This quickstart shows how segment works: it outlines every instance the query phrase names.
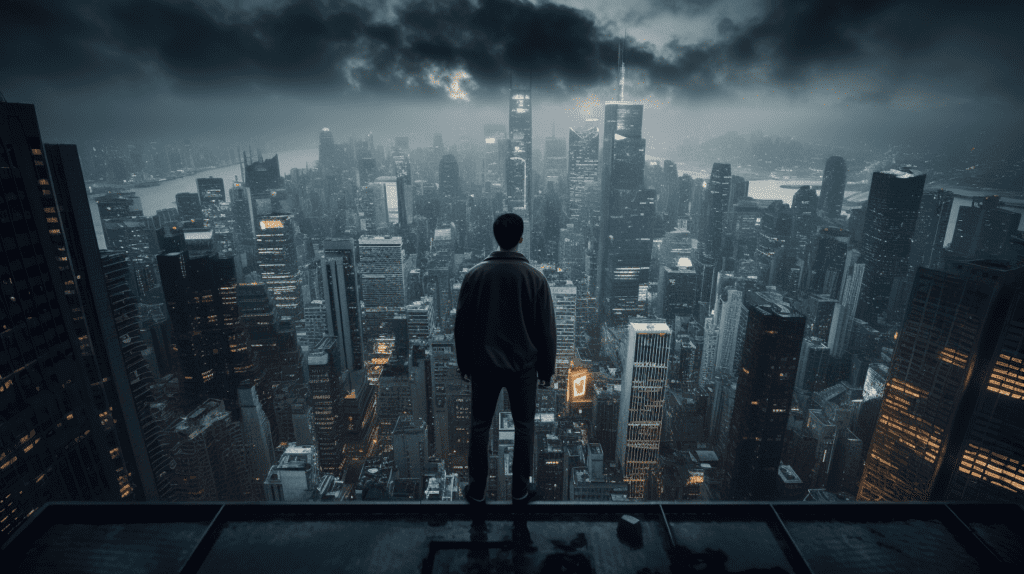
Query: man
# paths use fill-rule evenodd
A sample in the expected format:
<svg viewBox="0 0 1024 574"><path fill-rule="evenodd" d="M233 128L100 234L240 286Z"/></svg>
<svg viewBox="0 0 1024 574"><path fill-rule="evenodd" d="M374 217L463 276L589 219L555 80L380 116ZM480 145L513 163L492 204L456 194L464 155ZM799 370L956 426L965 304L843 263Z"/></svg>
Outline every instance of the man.
<svg viewBox="0 0 1024 574"><path fill-rule="evenodd" d="M523 240L524 223L519 215L507 213L498 217L493 226L494 236L500 248L470 270L463 281L458 303L454 332L459 372L472 386L470 452L468 462L471 481L462 494L471 505L484 504L488 469L488 434L500 392L503 387L507 390L515 431L514 438L512 498L514 504L524 505L538 496L536 487L530 483L537 386L549 387L555 369L556 337L554 306L550 289L544 276L530 265L526 257L515 250Z"/></svg>

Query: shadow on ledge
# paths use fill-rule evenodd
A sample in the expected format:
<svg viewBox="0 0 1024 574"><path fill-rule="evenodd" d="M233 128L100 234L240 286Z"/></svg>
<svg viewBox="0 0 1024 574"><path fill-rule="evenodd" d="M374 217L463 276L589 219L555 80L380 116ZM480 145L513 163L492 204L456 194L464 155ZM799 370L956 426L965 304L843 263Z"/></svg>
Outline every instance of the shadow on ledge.
<svg viewBox="0 0 1024 574"><path fill-rule="evenodd" d="M882 503L635 503L540 503L516 513L508 504L491 504L475 515L462 503L317 504L259 503L49 503L31 517L0 550L4 572L173 573L183 572L224 573L470 573L477 572L663 574L679 572L786 572L790 573L921 572L1024 572L1021 506L1005 504Z"/></svg>

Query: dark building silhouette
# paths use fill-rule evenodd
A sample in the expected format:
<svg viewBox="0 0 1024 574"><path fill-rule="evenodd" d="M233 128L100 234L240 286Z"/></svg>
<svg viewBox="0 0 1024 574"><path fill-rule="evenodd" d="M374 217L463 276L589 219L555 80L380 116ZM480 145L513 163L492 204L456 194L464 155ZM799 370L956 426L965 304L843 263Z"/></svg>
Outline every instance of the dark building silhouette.
<svg viewBox="0 0 1024 574"><path fill-rule="evenodd" d="M333 135L329 128L324 127L319 134L319 152L318 159L319 169L326 173L334 172L338 167L337 155L339 151L334 141Z"/></svg>
<svg viewBox="0 0 1024 574"><path fill-rule="evenodd" d="M1020 466L1006 458L1011 454L1020 454L1019 437L1020 380L1015 377L1021 368L1019 350L1021 333L1019 296L1024 285L1024 268L1011 269L1001 262L981 261L951 265L947 272L918 267L903 325L899 331L883 397L857 496L859 500L905 501L947 499L950 481L959 495L986 492L990 498L995 488L1008 488L1004 499L1020 498ZM1003 402L1002 397L1009 397L1014 402Z"/></svg>
<svg viewBox="0 0 1024 574"><path fill-rule="evenodd" d="M1021 218L1021 213L1000 209L1000 196L989 196L973 200L971 206L963 206L959 208L950 250L956 256L962 258L1004 258L1010 245L1011 236L1018 228Z"/></svg>
<svg viewBox="0 0 1024 574"><path fill-rule="evenodd" d="M797 373L805 322L805 318L785 305L754 305L749 307L741 361L736 386L734 405L730 422L725 463L725 492L729 498L737 500L764 500L774 498L775 480L782 454L783 444Z"/></svg>
<svg viewBox="0 0 1024 574"><path fill-rule="evenodd" d="M319 280L322 286L326 312L327 334L338 341L332 348L336 352L335 365L342 370L356 370L363 367L363 339L360 311L360 297L356 259L357 255L356 242L352 239L333 239L324 241L324 251Z"/></svg>
<svg viewBox="0 0 1024 574"><path fill-rule="evenodd" d="M345 393L339 380L339 375L343 370L337 368L334 359L338 354L334 348L338 342L332 337L325 337L311 349L305 359L306 379L309 385L313 415L312 426L313 434L317 444L319 460L322 472L340 476L344 458L342 436L344 422L342 416L342 402Z"/></svg>
<svg viewBox="0 0 1024 574"><path fill-rule="evenodd" d="M793 216L793 237L792 252L794 257L802 258L806 261L809 257L809 251L811 243L817 229L817 216L819 201L817 194L811 186L803 186L794 194L791 204Z"/></svg>
<svg viewBox="0 0 1024 574"><path fill-rule="evenodd" d="M169 316L173 327L174 339L182 372L181 387L187 409L196 408L209 398L222 400L229 411L237 414L239 406L236 389L244 380L252 378L255 366L247 335L240 323L237 295L237 283L234 260L217 257L208 253L191 254L188 250L163 254L157 257Z"/></svg>
<svg viewBox="0 0 1024 574"><path fill-rule="evenodd" d="M129 484L121 485L89 386L73 333L70 308L61 291L57 263L62 254L54 237L64 233L55 214L56 207L34 105L0 102L0 187L3 205L0 218L6 232L0 246L3 271L0 275L0 334L0 499L0 540L4 540L46 502L56 500L118 500L131 495Z"/></svg>
<svg viewBox="0 0 1024 574"><path fill-rule="evenodd" d="M717 269L721 269L722 261L724 254L724 236L723 231L728 203L731 192L731 165L724 163L715 163L712 168L711 175L702 205L701 221L698 234L700 257L707 262L712 262Z"/></svg>
<svg viewBox="0 0 1024 574"><path fill-rule="evenodd" d="M253 195L261 198L269 196L270 190L277 189L283 186L283 182L280 172L278 156L276 155L271 158L265 160L261 157L256 162L248 163L245 167L245 183L252 191Z"/></svg>
<svg viewBox="0 0 1024 574"><path fill-rule="evenodd" d="M845 159L836 155L826 159L822 182L820 208L825 216L832 219L840 218L845 191L847 170Z"/></svg>
<svg viewBox="0 0 1024 574"><path fill-rule="evenodd" d="M921 202L926 175L905 168L873 173L865 217L863 236L861 243L862 262L866 265L856 317L879 326L885 320L882 316L887 308L894 283L906 273L914 229Z"/></svg>
<svg viewBox="0 0 1024 574"><path fill-rule="evenodd" d="M755 256L755 262L759 280L769 285L779 284L780 272L785 266L786 253L785 249L788 238L792 235L793 215L791 208L781 202L773 202L762 217L759 231Z"/></svg>

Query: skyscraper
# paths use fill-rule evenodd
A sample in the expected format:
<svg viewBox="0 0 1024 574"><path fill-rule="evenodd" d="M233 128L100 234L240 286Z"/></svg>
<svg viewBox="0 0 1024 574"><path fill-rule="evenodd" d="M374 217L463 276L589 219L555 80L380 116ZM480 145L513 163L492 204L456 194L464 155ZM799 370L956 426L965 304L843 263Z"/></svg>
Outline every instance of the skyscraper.
<svg viewBox="0 0 1024 574"><path fill-rule="evenodd" d="M962 258L1004 258L1012 235L1018 228L1021 218L1021 213L1002 209L999 196L990 196L972 200L972 206L963 206L959 209L950 249L953 254Z"/></svg>
<svg viewBox="0 0 1024 574"><path fill-rule="evenodd" d="M629 497L633 499L644 499L647 475L658 462L670 349L671 332L667 324L630 320L628 326L627 351L622 373L622 386L619 408L617 443L615 455L623 474L623 479L629 487Z"/></svg>
<svg viewBox="0 0 1024 574"><path fill-rule="evenodd" d="M265 284L273 297L281 321L294 321L302 318L301 280L298 262L298 253L295 241L296 223L291 215L271 215L261 217L258 222L258 228L256 233L257 261L260 273L261 282Z"/></svg>
<svg viewBox="0 0 1024 574"><path fill-rule="evenodd" d="M225 189L223 178L217 178L210 177L206 178L197 178L196 181L198 193L201 202L205 207L211 204L215 204L219 202L223 202L227 199Z"/></svg>
<svg viewBox="0 0 1024 574"><path fill-rule="evenodd" d="M844 198L847 170L844 158L837 156L831 156L826 161L822 182L820 208L826 217L833 219L840 218Z"/></svg>
<svg viewBox="0 0 1024 574"><path fill-rule="evenodd" d="M484 185L490 184L492 192L500 193L500 197L504 200L506 162L509 156L508 143L508 136L506 128L500 124L486 124L484 128L484 157L483 180Z"/></svg>
<svg viewBox="0 0 1024 574"><path fill-rule="evenodd" d="M570 364L575 356L576 312L576 301L577 289L571 281L553 281L550 286L555 307L556 327L556 350L555 373L553 381L556 385L567 385Z"/></svg>
<svg viewBox="0 0 1024 574"><path fill-rule="evenodd" d="M775 485L797 372L805 318L784 305L754 305L748 308L747 323L729 430L725 465L724 490L728 497L735 500L764 500L773 498Z"/></svg>
<svg viewBox="0 0 1024 574"><path fill-rule="evenodd" d="M0 303L0 390L0 408L5 414L0 422L0 436L8 437L16 446L4 439L0 461L0 510L0 540L4 540L47 501L62 498L80 500L117 500L132 493L130 484L119 485L118 473L107 447L100 416L92 398L76 344L69 305L59 288L58 258L67 256L51 238L64 234L55 212L53 189L34 108L30 105L0 102L0 185L4 204L0 221L8 233L0 248L6 271L0 277L3 293ZM47 405L48 416L41 418L38 404Z"/></svg>
<svg viewBox="0 0 1024 574"><path fill-rule="evenodd" d="M360 293L363 315L362 327L365 345L374 345L377 337L389 334L390 330L386 324L395 313L403 309L405 305L405 276L403 270L404 254L402 237L361 236L359 240L358 265Z"/></svg>
<svg viewBox="0 0 1024 574"><path fill-rule="evenodd" d="M341 477L343 457L342 430L342 408L343 390L339 380L339 374L342 370L335 364L334 359L337 354L335 347L337 343L333 337L324 337L306 356L305 367L310 393L313 413L312 428L317 447L322 472Z"/></svg>
<svg viewBox="0 0 1024 574"><path fill-rule="evenodd" d="M866 265L860 262L860 251L851 249L847 254L846 261L841 279L840 296L834 308L829 334L828 345L832 357L841 357L850 349L850 340L852 335L856 310L858 306Z"/></svg>
<svg viewBox="0 0 1024 574"><path fill-rule="evenodd" d="M702 206L703 214L699 235L700 256L706 261L711 261L717 269L721 269L722 260L724 256L723 247L724 236L723 232L725 215L731 190L731 165L724 163L715 163L712 168L704 202Z"/></svg>
<svg viewBox="0 0 1024 574"><path fill-rule="evenodd" d="M919 211L926 175L907 168L873 173L866 211L861 249L865 270L862 291L856 317L877 325L881 324L880 317L886 310L893 285L906 271L914 229Z"/></svg>
<svg viewBox="0 0 1024 574"><path fill-rule="evenodd" d="M329 128L323 127L319 135L319 169L324 172L333 172L337 167L336 155L337 151L333 136Z"/></svg>
<svg viewBox="0 0 1024 574"><path fill-rule="evenodd" d="M915 228L909 263L915 267L922 266L936 268L940 263L954 197L952 192L941 190L926 190L923 194L917 222Z"/></svg>
<svg viewBox="0 0 1024 574"><path fill-rule="evenodd" d="M357 252L355 239L331 239L324 242L323 260L320 279L325 299L326 315L326 334L337 339L335 364L339 370L353 370L363 368L363 338L360 308L360 294L356 263Z"/></svg>
<svg viewBox="0 0 1024 574"><path fill-rule="evenodd" d="M206 501L231 501L250 500L252 484L249 480L244 453L241 423L231 415L221 400L207 399L195 408L174 427L172 455L176 463L175 474L178 500L191 502ZM237 395L233 402L238 402Z"/></svg>
<svg viewBox="0 0 1024 574"><path fill-rule="evenodd" d="M598 250L598 277L597 294L600 318L621 324L627 321L628 317L639 312L639 284L648 280L646 274L642 274L643 261L634 258L641 249L637 244L640 234L652 232L635 228L638 212L644 196L645 141L642 136L643 105L624 101L606 102L605 110L602 159L602 182ZM649 273L649 254L646 267Z"/></svg>
<svg viewBox="0 0 1024 574"><path fill-rule="evenodd" d="M1020 465L1009 462L1008 454L1021 454L1006 448L1016 438L1011 427L1020 425L1019 417L994 408L1008 395L1013 409L1019 409L1020 384L1015 374L1021 367L1013 359L1020 344L1019 295L1024 284L1024 268L1011 269L1002 262L982 261L956 264L947 272L918 267L912 289L909 307L898 335L877 423L856 497L860 500L901 501L947 499L946 486L955 475L954 488L962 496L973 482L978 491L992 491L997 482L1020 496Z"/></svg>
<svg viewBox="0 0 1024 574"><path fill-rule="evenodd" d="M229 411L238 414L238 400L236 389L242 382L253 378L255 366L253 354L248 342L248 335L241 325L237 299L237 284L234 259L224 259L201 253L193 256L187 251L163 254L157 257L169 316L173 329L174 341L183 376L181 387L186 409L198 408L207 398L222 400Z"/></svg>
<svg viewBox="0 0 1024 574"><path fill-rule="evenodd" d="M508 137L509 145L509 154L506 166L506 188L507 208L510 212L517 208L530 209L532 194L529 183L532 176L532 114L531 87L521 88L510 88Z"/></svg>

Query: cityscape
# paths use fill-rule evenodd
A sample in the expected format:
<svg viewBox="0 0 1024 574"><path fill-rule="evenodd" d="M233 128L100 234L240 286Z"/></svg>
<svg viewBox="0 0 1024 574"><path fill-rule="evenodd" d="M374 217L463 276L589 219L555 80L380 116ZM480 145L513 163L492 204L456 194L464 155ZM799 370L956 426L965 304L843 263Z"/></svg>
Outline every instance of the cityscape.
<svg viewBox="0 0 1024 574"><path fill-rule="evenodd" d="M487 108L497 113L467 112L456 128L386 121L388 101L368 118L325 122L314 129L192 136L170 129L123 137L69 127L74 143L55 143L47 110L0 77L0 186L3 190L0 328L0 543L49 501L355 503L373 501L461 501L468 478L472 385L459 374L453 333L463 277L497 247L491 227L498 215L515 212L526 224L520 251L549 282L556 312L557 354L551 387L537 389L532 479L545 502L727 501L864 502L955 501L1024 503L1024 141L1011 120L1008 139L944 141L802 135L752 125L672 136L666 108L686 105L651 92L659 67L640 57L644 44L618 32L601 42L601 71L588 80L594 98L568 112L547 71L511 66L488 81L469 64L427 85L446 105ZM487 501L511 499L513 423L507 395L501 394L490 433ZM585 14L564 5L508 1L480 5L515 5L555 19ZM694 18L715 3L690 2Z"/></svg>

